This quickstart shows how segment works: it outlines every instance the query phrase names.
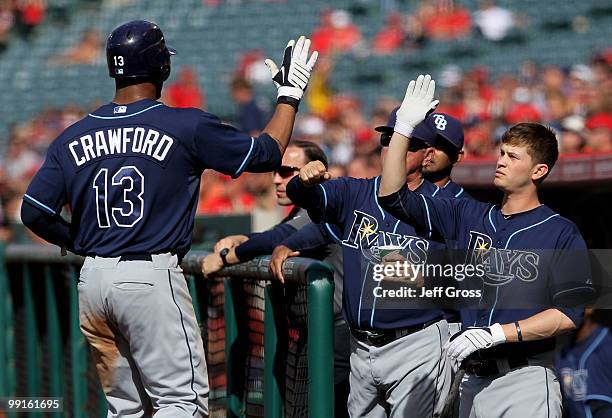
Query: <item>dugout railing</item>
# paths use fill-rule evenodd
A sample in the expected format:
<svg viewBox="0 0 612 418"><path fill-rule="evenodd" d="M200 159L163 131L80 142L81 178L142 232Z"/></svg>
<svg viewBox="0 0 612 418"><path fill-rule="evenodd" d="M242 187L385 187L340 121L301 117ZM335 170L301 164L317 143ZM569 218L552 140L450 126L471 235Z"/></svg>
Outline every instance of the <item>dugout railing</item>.
<svg viewBox="0 0 612 418"><path fill-rule="evenodd" d="M225 276L206 281L201 275L201 263L207 251L192 251L184 259L181 265L185 273L206 348L209 372L211 417L239 417L262 416L273 418L283 417L288 408L293 410L288 416L333 417L333 270L326 264L303 258L291 258L285 264L286 287L273 280L268 270L269 257L264 257L225 269ZM77 282L82 258L72 254L61 256L57 247L40 245L12 245L0 245L0 397L60 397L64 399L64 412L46 415L52 417L106 417L106 403L88 352L88 348L79 328ZM287 358L287 340L304 340L306 348L300 346L299 351L306 357L299 366ZM297 308L304 317L303 329L288 331L292 326L289 312ZM306 388L296 389L296 380L301 380ZM287 379L287 371L290 365L295 375ZM292 397L297 398L301 390L304 399L287 401ZM7 418L22 416L15 413L6 413Z"/></svg>

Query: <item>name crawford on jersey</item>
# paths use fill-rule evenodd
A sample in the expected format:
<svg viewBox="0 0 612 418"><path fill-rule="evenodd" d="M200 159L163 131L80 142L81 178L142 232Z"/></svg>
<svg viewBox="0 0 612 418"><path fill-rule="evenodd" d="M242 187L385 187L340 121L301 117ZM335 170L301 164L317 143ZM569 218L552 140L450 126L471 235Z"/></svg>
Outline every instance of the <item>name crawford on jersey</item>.
<svg viewBox="0 0 612 418"><path fill-rule="evenodd" d="M156 130L150 128L136 127L121 127L112 129L105 129L86 134L68 143L68 148L73 159L77 167L99 157L120 154L142 154L153 158L158 161L162 162L166 157L174 142L173 138Z"/></svg>

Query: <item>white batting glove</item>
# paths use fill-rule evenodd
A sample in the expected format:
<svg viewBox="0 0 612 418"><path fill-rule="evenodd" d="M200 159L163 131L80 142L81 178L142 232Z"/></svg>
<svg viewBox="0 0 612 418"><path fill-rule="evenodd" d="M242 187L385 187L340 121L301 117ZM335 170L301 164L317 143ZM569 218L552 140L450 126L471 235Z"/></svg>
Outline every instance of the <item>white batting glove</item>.
<svg viewBox="0 0 612 418"><path fill-rule="evenodd" d="M506 338L501 325L497 323L489 327L470 327L454 336L446 343L445 348L450 359L459 365L471 354L479 350L490 348L500 344L506 342Z"/></svg>
<svg viewBox="0 0 612 418"><path fill-rule="evenodd" d="M437 107L439 100L434 101L435 85L435 81L431 79L431 75L419 75L416 81L414 80L410 81L403 101L397 112L397 117L394 131L406 137L410 137L415 127L425 119L429 113Z"/></svg>
<svg viewBox="0 0 612 418"><path fill-rule="evenodd" d="M296 106L302 98L310 77L311 72L317 60L318 55L318 51L314 51L308 60L308 57L311 41L301 35L297 42L290 40L285 49L282 65L280 69L277 66L271 59L266 59L265 63L270 71L273 80L278 90L277 98L282 102L286 102L285 98L289 98L289 105L293 100Z"/></svg>

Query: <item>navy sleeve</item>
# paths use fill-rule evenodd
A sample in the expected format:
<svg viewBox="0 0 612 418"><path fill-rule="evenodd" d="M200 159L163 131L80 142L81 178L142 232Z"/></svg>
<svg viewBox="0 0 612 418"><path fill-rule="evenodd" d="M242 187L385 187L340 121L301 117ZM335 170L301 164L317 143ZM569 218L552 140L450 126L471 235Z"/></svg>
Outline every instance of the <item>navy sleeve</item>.
<svg viewBox="0 0 612 418"><path fill-rule="evenodd" d="M286 189L287 195L294 204L307 210L312 221L318 223L323 223L342 224L343 220L346 216L345 209L351 189L350 184L350 179L342 177L334 180L327 181L318 185L310 187L304 186L300 181L298 176L295 176L288 184Z"/></svg>
<svg viewBox="0 0 612 418"><path fill-rule="evenodd" d="M589 407L593 418L612 418L612 398L610 398L606 400L592 400L587 402Z"/></svg>
<svg viewBox="0 0 612 418"><path fill-rule="evenodd" d="M312 249L331 243L335 241L339 242L340 240L336 229L327 224L313 224L306 225L306 226L282 241L281 244L295 251L299 251Z"/></svg>
<svg viewBox="0 0 612 418"><path fill-rule="evenodd" d="M457 240L460 224L460 220L464 217L466 204L473 201L466 199L433 198L417 193L410 191L408 187L402 187L398 191L386 196L378 196L378 201L382 208L400 220L414 226L416 229L430 232L432 237L441 237L447 240Z"/></svg>
<svg viewBox="0 0 612 418"><path fill-rule="evenodd" d="M50 215L58 216L62 208L67 202L67 195L64 177L60 163L62 157L59 155L60 149L55 141L49 148L45 160L43 164L32 180L24 196L24 200L42 210Z"/></svg>
<svg viewBox="0 0 612 418"><path fill-rule="evenodd" d="M258 256L271 254L276 246L280 244L282 240L296 232L296 228L286 223L283 223L275 226L269 230L259 233L254 234L246 241L235 248L236 255L241 262L244 262L252 259Z"/></svg>
<svg viewBox="0 0 612 418"><path fill-rule="evenodd" d="M590 263L586 244L576 227L572 225L564 230L555 250L551 255L549 287L554 307L562 312L572 320L578 328L582 322L584 307L595 294L592 282Z"/></svg>
<svg viewBox="0 0 612 418"><path fill-rule="evenodd" d="M73 243L70 232L70 224L58 215L53 215L24 199L21 209L21 217L23 224L38 236L51 243L73 251Z"/></svg>
<svg viewBox="0 0 612 418"><path fill-rule="evenodd" d="M210 168L221 173L237 177L244 171L253 172L269 172L280 166L282 157L277 142L265 132L256 139L230 125L222 123L216 116L203 112L197 125L194 140L194 151L197 157L205 168Z"/></svg>

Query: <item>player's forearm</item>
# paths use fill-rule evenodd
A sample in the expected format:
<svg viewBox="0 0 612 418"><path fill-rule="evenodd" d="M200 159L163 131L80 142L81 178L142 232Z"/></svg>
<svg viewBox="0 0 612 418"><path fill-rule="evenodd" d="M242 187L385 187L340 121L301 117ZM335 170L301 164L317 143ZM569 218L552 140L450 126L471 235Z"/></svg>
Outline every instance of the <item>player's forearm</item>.
<svg viewBox="0 0 612 418"><path fill-rule="evenodd" d="M297 175L288 184L286 188L286 192L289 199L297 206L307 210L310 218L312 221L317 223L323 221L325 216L325 199L320 185L317 185L310 187L303 185Z"/></svg>
<svg viewBox="0 0 612 418"><path fill-rule="evenodd" d="M252 234L248 240L236 247L227 256L236 256L236 262L242 262L250 260L258 256L271 254L275 247L280 244L282 240L288 237L292 234L296 232L296 229L290 225L283 223L276 226L269 230L260 233Z"/></svg>
<svg viewBox="0 0 612 418"><path fill-rule="evenodd" d="M25 226L38 236L50 243L66 249L73 250L73 243L70 232L70 224L58 216L52 216L31 205L27 201L23 201L21 211L21 219Z"/></svg>
<svg viewBox="0 0 612 418"><path fill-rule="evenodd" d="M522 341L531 341L544 339L562 334L571 331L577 327L570 318L557 309L550 309L541 312L526 319L518 321L522 336ZM502 324L507 343L508 342L519 342L517 329L514 323Z"/></svg>
<svg viewBox="0 0 612 418"><path fill-rule="evenodd" d="M313 249L329 243L334 243L330 236L324 232L322 224L309 224L283 240L281 244L295 251L299 251Z"/></svg>
<svg viewBox="0 0 612 418"><path fill-rule="evenodd" d="M391 139L388 151L384 160L380 187L378 195L385 196L395 192L406 185L406 156L408 149L410 139L394 131Z"/></svg>
<svg viewBox="0 0 612 418"><path fill-rule="evenodd" d="M287 146L292 134L296 113L296 111L291 105L281 103L276 106L275 111L271 119L264 129L262 130L275 140L278 144L281 154L283 154Z"/></svg>

